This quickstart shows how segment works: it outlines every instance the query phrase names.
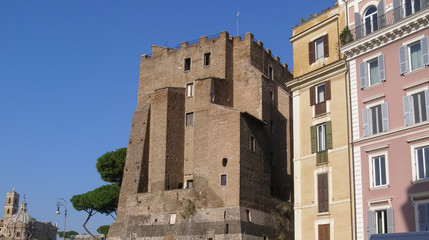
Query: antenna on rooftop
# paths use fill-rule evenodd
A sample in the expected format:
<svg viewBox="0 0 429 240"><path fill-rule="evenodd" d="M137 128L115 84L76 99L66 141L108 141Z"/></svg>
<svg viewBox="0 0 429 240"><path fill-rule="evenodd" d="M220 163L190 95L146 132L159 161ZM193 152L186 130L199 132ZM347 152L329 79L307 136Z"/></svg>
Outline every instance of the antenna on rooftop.
<svg viewBox="0 0 429 240"><path fill-rule="evenodd" d="M239 10L236 16L237 29L237 33L236 36L238 36L238 24Z"/></svg>

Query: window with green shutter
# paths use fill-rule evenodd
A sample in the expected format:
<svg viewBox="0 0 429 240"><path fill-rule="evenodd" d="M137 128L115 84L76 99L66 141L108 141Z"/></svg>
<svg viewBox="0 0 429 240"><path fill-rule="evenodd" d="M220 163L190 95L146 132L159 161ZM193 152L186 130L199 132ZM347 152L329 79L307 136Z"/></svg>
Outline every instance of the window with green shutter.
<svg viewBox="0 0 429 240"><path fill-rule="evenodd" d="M327 151L323 151L321 152L317 152L316 155L316 161L317 165L325 164L328 163L328 153Z"/></svg>
<svg viewBox="0 0 429 240"><path fill-rule="evenodd" d="M316 161L317 165L322 164L324 164L328 162L328 149L332 149L333 147L332 136L332 123L333 122L329 121L328 122L321 124L313 126L312 125L310 129L311 133L311 151L312 153L316 153Z"/></svg>

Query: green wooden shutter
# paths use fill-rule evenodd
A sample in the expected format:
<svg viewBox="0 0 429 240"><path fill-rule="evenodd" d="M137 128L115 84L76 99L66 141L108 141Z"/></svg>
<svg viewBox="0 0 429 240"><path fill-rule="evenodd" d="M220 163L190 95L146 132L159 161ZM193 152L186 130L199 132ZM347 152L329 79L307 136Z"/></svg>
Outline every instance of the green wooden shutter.
<svg viewBox="0 0 429 240"><path fill-rule="evenodd" d="M313 153L317 152L317 127L315 126L311 126L310 130L311 132L311 153Z"/></svg>
<svg viewBox="0 0 429 240"><path fill-rule="evenodd" d="M329 121L327 122L326 123L326 139L327 149L331 149L333 148L332 131L332 123L333 122Z"/></svg>
<svg viewBox="0 0 429 240"><path fill-rule="evenodd" d="M326 149L325 151L317 152L316 155L316 165L318 165L327 164L328 162L328 152Z"/></svg>

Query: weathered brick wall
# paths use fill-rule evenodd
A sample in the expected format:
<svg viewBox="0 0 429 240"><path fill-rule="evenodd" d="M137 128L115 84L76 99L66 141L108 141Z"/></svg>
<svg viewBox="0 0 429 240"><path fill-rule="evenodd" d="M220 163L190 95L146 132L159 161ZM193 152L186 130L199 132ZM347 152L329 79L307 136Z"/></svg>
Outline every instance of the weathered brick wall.
<svg viewBox="0 0 429 240"><path fill-rule="evenodd" d="M185 96L184 89L169 90L167 106L167 126L166 131L167 135L166 140L166 150L165 181L166 183L165 190L169 190L183 188L184 170L184 143L185 107Z"/></svg>
<svg viewBox="0 0 429 240"><path fill-rule="evenodd" d="M138 105L134 113L131 128L124 171L117 213L117 222L121 222L125 219L126 203L126 195L133 194L140 192L147 192L148 178L148 145L150 104L148 103Z"/></svg>
<svg viewBox="0 0 429 240"><path fill-rule="evenodd" d="M199 43L192 44L182 43L179 50L153 46L152 56L142 55L141 62L138 101L138 107L134 114L116 223L111 226L109 239L184 239L188 236L222 238L227 234L229 239L242 239L245 235L249 240L264 237L274 238L273 208L272 194L280 196L287 195L284 199L288 200L290 193L284 193L285 183L290 175L290 130L289 94L283 83L292 78L285 64L280 64L280 60L263 47L262 42L255 42L252 34L248 33L243 39L239 37L229 37L228 33L222 32L218 38L210 39L201 36ZM256 136L256 152L249 151L249 135ZM186 113L193 113L193 125L186 127ZM189 96L186 89L186 84L193 84L193 94ZM204 65L204 56L210 52L210 65ZM190 58L190 70L184 71L186 58ZM226 175L226 185L221 185L221 175ZM189 213L189 200L196 207ZM172 214L176 214L175 224L170 224ZM247 211L252 213L252 220L248 219ZM270 79L269 67L274 75Z"/></svg>

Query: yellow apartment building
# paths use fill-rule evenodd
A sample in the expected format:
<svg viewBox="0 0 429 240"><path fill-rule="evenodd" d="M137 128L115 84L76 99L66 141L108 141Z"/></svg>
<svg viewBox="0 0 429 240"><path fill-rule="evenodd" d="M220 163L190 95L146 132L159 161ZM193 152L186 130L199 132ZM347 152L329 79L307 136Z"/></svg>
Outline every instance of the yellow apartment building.
<svg viewBox="0 0 429 240"><path fill-rule="evenodd" d="M295 26L290 40L293 45L293 51L294 79L286 84L292 90L293 98L294 176L294 198L295 240L310 239L322 240L333 239L341 240L353 239L353 208L352 175L348 133L350 132L348 107L349 103L346 64L340 53L340 40L339 36L345 26L345 2L340 0L333 7L329 8L305 21L299 26Z"/></svg>

